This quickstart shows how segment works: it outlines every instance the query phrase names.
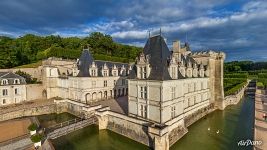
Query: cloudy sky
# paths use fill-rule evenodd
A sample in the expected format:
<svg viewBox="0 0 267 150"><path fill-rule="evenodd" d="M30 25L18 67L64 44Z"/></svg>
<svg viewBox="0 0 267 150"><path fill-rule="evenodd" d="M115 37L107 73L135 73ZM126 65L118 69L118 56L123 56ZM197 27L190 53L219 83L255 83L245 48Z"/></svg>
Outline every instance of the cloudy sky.
<svg viewBox="0 0 267 150"><path fill-rule="evenodd" d="M157 34L160 28L170 47L173 40L180 39L183 43L186 39L190 44L193 50L204 50L211 49L224 51L227 56L227 61L236 60L244 60L267 61L267 0L178 0L176 1L162 0L69 0L0 0L0 35L16 37L29 33L41 35L48 35L52 34L66 37L71 36L76 36L83 37L95 31L99 31L111 35L117 42L139 46L143 46L148 36L148 30L152 31L152 34Z"/></svg>

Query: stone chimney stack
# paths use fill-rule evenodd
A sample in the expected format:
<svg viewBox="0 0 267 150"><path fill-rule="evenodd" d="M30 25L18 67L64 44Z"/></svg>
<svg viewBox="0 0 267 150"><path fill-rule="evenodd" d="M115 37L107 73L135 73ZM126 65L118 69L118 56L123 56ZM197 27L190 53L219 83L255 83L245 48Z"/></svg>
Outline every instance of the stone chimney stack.
<svg viewBox="0 0 267 150"><path fill-rule="evenodd" d="M181 41L177 40L173 42L173 51L174 53L177 52L175 53L180 52L180 42Z"/></svg>

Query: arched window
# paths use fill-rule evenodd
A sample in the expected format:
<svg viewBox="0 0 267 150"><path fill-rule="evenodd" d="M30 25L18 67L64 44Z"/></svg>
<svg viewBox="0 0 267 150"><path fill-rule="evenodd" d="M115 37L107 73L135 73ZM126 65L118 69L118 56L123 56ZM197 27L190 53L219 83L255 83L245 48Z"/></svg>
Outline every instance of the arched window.
<svg viewBox="0 0 267 150"><path fill-rule="evenodd" d="M15 79L14 82L14 84L20 84L20 80L19 79Z"/></svg>
<svg viewBox="0 0 267 150"><path fill-rule="evenodd" d="M2 85L7 85L8 84L8 80L7 79L3 79L2 81Z"/></svg>

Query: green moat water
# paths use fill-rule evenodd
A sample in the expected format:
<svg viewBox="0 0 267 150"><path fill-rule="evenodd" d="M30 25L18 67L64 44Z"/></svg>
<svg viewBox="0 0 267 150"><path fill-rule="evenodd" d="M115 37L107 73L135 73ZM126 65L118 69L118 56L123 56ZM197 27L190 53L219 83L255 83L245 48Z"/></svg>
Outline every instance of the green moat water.
<svg viewBox="0 0 267 150"><path fill-rule="evenodd" d="M253 139L253 135L254 105L254 100L246 96L239 104L233 106L229 106L223 111L215 111L200 120L189 127L189 132L169 149L174 150L234 150L245 149L251 150L253 147L238 147L237 142L241 140ZM64 136L52 141L52 142L56 149L61 150L61 149L68 150L88 150L86 149L95 150L144 150L149 148L145 146L127 138L120 135L107 130L102 131L98 131L98 126L93 125ZM216 132L219 130L218 135Z"/></svg>
<svg viewBox="0 0 267 150"><path fill-rule="evenodd" d="M58 114L54 113L53 114L45 115L41 115L37 116L37 118L39 121L42 127L46 128L50 126L54 126L53 125L68 121L69 120L71 120L77 118L77 117L71 114L67 113L62 113Z"/></svg>

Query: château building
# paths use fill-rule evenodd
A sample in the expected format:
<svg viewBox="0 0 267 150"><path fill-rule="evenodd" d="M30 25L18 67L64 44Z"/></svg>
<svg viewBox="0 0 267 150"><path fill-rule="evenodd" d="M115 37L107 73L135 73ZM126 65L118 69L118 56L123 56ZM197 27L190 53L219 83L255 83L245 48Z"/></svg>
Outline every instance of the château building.
<svg viewBox="0 0 267 150"><path fill-rule="evenodd" d="M216 73L210 75L211 69L213 71L222 72L222 65L224 58L224 53L204 52L192 53L188 44L181 46L179 41L175 41L173 44L173 49L171 52L166 44L164 39L160 34L149 38L142 52L138 57L128 80L129 92L128 100L129 108L129 115L135 117L141 118L161 124L172 124L172 122L178 121L192 113L198 110L206 107L211 104L221 107L219 103L214 102L215 97L214 92L218 92L218 96L221 93L220 97L217 97L217 101L224 97L222 91L213 91L215 89L214 79L218 78L222 79L222 74L215 78ZM211 66L214 62L219 61L220 66Z"/></svg>
<svg viewBox="0 0 267 150"><path fill-rule="evenodd" d="M0 72L0 101L1 99L0 105L6 105L10 104L19 103L26 100L26 82L24 78L14 73L10 72Z"/></svg>
<svg viewBox="0 0 267 150"><path fill-rule="evenodd" d="M68 67L64 73L64 69L60 69L60 65L50 65L44 66L45 74L45 84L47 92L47 98L58 97L68 99L85 103L90 103L115 97L127 95L128 91L128 84L126 79L132 67L125 63L120 63L104 61L100 61L94 60L89 50L89 46L83 50L83 51L80 57L76 62L72 64L72 67Z"/></svg>

